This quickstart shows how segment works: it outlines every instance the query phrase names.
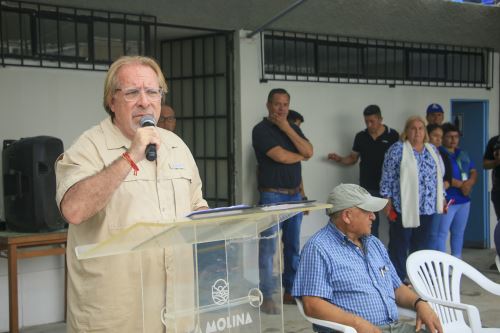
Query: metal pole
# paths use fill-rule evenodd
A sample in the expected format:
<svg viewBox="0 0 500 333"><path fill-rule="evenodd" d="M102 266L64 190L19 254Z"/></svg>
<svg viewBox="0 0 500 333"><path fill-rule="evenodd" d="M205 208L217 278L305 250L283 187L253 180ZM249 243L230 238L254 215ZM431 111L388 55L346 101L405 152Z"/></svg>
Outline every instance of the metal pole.
<svg viewBox="0 0 500 333"><path fill-rule="evenodd" d="M251 38L256 34L260 32L273 23L294 9L298 6L305 2L307 0L298 0L292 4L288 7L283 10L265 23L252 32L251 32L247 34L247 38Z"/></svg>

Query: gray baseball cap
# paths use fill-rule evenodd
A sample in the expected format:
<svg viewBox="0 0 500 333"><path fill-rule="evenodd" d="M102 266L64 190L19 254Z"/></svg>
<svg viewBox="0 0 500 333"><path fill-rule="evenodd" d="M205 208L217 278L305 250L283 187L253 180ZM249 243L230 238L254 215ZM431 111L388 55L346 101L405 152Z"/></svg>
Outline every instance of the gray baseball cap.
<svg viewBox="0 0 500 333"><path fill-rule="evenodd" d="M348 208L355 207L372 212L376 212L382 210L387 204L388 200L372 196L367 190L360 186L355 184L340 184L333 189L328 196L327 203L334 205L326 210L327 215L330 215L334 213Z"/></svg>

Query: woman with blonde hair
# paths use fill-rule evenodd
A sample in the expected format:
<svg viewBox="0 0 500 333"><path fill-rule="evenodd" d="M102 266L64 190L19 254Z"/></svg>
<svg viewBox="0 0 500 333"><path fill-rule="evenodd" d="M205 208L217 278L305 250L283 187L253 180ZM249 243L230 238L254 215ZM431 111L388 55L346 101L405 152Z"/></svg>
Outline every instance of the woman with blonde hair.
<svg viewBox="0 0 500 333"><path fill-rule="evenodd" d="M426 122L420 116L411 116L407 120L401 135L401 140L393 144L386 153L384 161L380 186L380 194L390 200L385 210L390 222L389 256L394 265L399 276L403 280L406 276L406 260L409 253L423 249L428 248L428 242L431 230L433 215L443 211L444 194L443 185L443 163L435 146L428 143L429 139L426 129Z"/></svg>

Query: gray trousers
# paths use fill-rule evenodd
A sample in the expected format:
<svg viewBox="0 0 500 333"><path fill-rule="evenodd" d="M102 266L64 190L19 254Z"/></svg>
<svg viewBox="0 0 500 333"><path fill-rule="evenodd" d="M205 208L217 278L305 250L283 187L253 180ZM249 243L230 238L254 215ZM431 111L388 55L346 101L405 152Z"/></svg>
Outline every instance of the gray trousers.
<svg viewBox="0 0 500 333"><path fill-rule="evenodd" d="M382 331L384 333L415 333L415 326L414 324L410 324L403 322L398 322L396 323L379 327ZM337 332L329 328L321 327L313 324L313 328L314 332L321 333L334 333ZM429 333L428 331L424 329L425 330L421 330L417 333Z"/></svg>
<svg viewBox="0 0 500 333"><path fill-rule="evenodd" d="M383 333L415 333L415 326L414 324L410 324L403 322L398 322L393 324L382 326L379 328L381 329ZM418 331L421 333L427 333L429 332L425 329Z"/></svg>

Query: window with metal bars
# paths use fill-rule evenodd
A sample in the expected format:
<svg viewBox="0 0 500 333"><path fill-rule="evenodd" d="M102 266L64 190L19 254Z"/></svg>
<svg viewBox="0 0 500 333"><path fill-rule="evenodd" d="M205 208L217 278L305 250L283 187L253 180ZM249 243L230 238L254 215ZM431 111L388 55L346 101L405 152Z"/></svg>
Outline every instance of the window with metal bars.
<svg viewBox="0 0 500 333"><path fill-rule="evenodd" d="M0 5L0 43L1 65L8 65L69 68L78 69L105 70L114 60L123 55L155 55L156 23L156 16L136 15L114 12L48 5L19 1L2 1Z"/></svg>
<svg viewBox="0 0 500 333"><path fill-rule="evenodd" d="M232 33L217 33L199 36L167 40L162 41L160 45L161 57L161 65L165 72L171 91L166 97L167 103L175 109L177 121L176 132L191 149L199 170L203 185L204 196L210 207L228 206L234 203L234 146L233 142L234 130L232 93Z"/></svg>
<svg viewBox="0 0 500 333"><path fill-rule="evenodd" d="M267 31L262 34L263 80L309 81L318 82L396 85L418 85L427 86L491 88L493 84L493 49L485 48L415 43L335 36L276 31Z"/></svg>

